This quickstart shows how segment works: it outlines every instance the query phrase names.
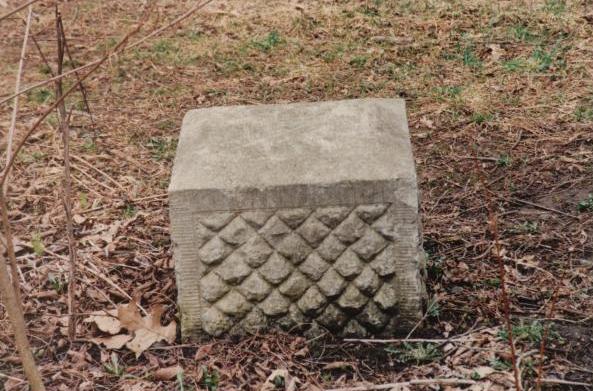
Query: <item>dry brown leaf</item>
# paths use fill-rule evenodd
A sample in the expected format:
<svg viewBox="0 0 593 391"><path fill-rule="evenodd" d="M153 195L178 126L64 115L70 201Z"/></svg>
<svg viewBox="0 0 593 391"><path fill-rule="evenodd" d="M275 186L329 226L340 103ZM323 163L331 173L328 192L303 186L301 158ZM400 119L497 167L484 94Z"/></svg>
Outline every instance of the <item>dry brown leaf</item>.
<svg viewBox="0 0 593 391"><path fill-rule="evenodd" d="M124 346L136 353L137 358L143 352L155 343L159 341L165 341L171 344L175 340L177 326L175 320L165 327L161 325L160 320L164 309L162 305L154 305L147 316L143 317L135 303L120 305L117 309L106 311L98 311L84 320L87 322L94 322L100 330L112 334L116 334L123 329L127 330L129 334L120 334L110 338L97 338L92 341L104 345L110 349L118 349Z"/></svg>
<svg viewBox="0 0 593 391"><path fill-rule="evenodd" d="M183 372L183 368L178 365L174 365L176 366L173 366L162 368L157 369L154 374L154 379L157 380L169 380L174 379L177 375L178 373Z"/></svg>
<svg viewBox="0 0 593 391"><path fill-rule="evenodd" d="M125 345L135 353L138 358L141 353L147 349L153 344L163 340L169 343L175 342L176 334L176 322L172 321L169 325L163 327L160 323L160 319L163 312L163 307L160 305L155 305L152 309L148 316L141 318L142 325L138 326L138 319L132 316L130 327L134 327L136 329L134 330L127 329L134 332L134 338Z"/></svg>
<svg viewBox="0 0 593 391"><path fill-rule="evenodd" d="M91 315L84 319L84 322L91 323L95 323L100 330L107 333L114 335L120 332L122 328L122 324L118 318L118 309L108 310L96 311Z"/></svg>
<svg viewBox="0 0 593 391"><path fill-rule="evenodd" d="M353 368L353 364L349 362L343 361L335 361L324 365L323 369L327 370L338 369L342 369Z"/></svg>
<svg viewBox="0 0 593 391"><path fill-rule="evenodd" d="M210 355L212 349L214 345L212 344L207 344L199 347L194 357L195 360L200 360Z"/></svg>
<svg viewBox="0 0 593 391"><path fill-rule="evenodd" d="M124 347L126 343L132 339L132 335L123 334L120 334L109 337L103 338L94 338L90 340L98 345L102 345L109 349L120 349Z"/></svg>
<svg viewBox="0 0 593 391"><path fill-rule="evenodd" d="M276 369L270 374L263 385L260 389L260 391L267 391L278 390L277 384L281 381L284 386L284 391L295 391L297 388L297 384L298 380L289 374L288 370L284 369ZM280 377L283 380L279 380Z"/></svg>
<svg viewBox="0 0 593 391"><path fill-rule="evenodd" d="M144 326L144 322L139 310L135 303L129 303L122 305L118 306L117 311L117 317L121 323L122 327L126 329L131 332L138 330Z"/></svg>

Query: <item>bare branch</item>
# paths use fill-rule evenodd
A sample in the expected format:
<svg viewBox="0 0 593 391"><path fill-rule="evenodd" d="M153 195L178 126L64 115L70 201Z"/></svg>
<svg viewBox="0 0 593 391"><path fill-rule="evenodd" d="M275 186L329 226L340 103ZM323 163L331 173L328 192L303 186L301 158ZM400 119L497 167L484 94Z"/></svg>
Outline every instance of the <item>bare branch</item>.
<svg viewBox="0 0 593 391"><path fill-rule="evenodd" d="M108 55L108 59L124 51L135 47L143 43L148 39L153 37L187 18L197 11L213 1L215 0L206 0L206 1L195 6L165 26L157 29L135 42L117 51L113 51ZM18 92L0 100L0 104L3 104L9 101L15 97L31 90L45 85L75 73L94 66L105 61L107 59L102 58L97 60L56 76L36 83L24 88Z"/></svg>
<svg viewBox="0 0 593 391"><path fill-rule="evenodd" d="M28 41L30 29L32 13L32 6L29 6L28 15L26 20L24 36L21 51L15 85L15 93L18 93L20 86L24 65ZM13 110L12 113L10 126L8 132L6 159L7 163L9 162L12 156L12 147L14 135L16 127L16 123L19 107L19 99L17 94L14 98ZM6 194L7 187L3 184L2 191Z"/></svg>
<svg viewBox="0 0 593 391"><path fill-rule="evenodd" d="M26 331L27 330L22 310L21 303L17 298L9 277L8 267L2 251L0 251L0 292L4 305L5 309L12 324L16 347L19 353L24 371L32 391L45 391L41 376L36 365L31 350ZM5 212L7 205L4 194L0 191L0 208Z"/></svg>
<svg viewBox="0 0 593 391"><path fill-rule="evenodd" d="M30 6L40 0L31 0L21 5L5 14L1 16L0 17L0 22L27 7Z"/></svg>

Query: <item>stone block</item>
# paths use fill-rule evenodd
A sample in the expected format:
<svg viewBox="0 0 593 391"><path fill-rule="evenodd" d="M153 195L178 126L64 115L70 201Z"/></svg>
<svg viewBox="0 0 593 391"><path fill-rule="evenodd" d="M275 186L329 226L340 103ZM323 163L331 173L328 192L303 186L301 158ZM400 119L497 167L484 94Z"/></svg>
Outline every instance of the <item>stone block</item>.
<svg viewBox="0 0 593 391"><path fill-rule="evenodd" d="M169 190L172 234L182 332L184 339L258 332L275 327L315 334L327 330L338 336L390 336L410 329L420 320L425 296L416 174L406 121L404 101L396 99L363 99L317 103L222 107L192 110L184 118Z"/></svg>

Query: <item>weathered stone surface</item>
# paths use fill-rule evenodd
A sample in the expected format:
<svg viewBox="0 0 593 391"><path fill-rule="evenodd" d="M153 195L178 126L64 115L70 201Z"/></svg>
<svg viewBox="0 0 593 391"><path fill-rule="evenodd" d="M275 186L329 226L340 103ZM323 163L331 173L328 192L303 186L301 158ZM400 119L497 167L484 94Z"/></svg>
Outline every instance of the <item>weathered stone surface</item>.
<svg viewBox="0 0 593 391"><path fill-rule="evenodd" d="M330 265L325 261L315 252L310 254L303 264L299 267L301 271L314 281L319 280L324 274Z"/></svg>
<svg viewBox="0 0 593 391"><path fill-rule="evenodd" d="M278 254L279 253L274 253L270 258L263 266L258 269L259 271L266 280L272 284L276 285L282 282L291 272L292 267L289 262L287 262L283 256Z"/></svg>
<svg viewBox="0 0 593 391"><path fill-rule="evenodd" d="M347 279L351 279L358 275L362 270L364 266L362 262L352 250L348 249L342 253L342 254L337 260L334 265L335 270Z"/></svg>
<svg viewBox="0 0 593 391"><path fill-rule="evenodd" d="M237 288L249 301L256 302L263 300L269 294L272 289L271 285L262 278L259 272L255 271Z"/></svg>
<svg viewBox="0 0 593 391"><path fill-rule="evenodd" d="M287 312L290 305L290 301L284 296L277 291L275 289L260 305L260 307L265 314L271 316L275 316L283 314Z"/></svg>
<svg viewBox="0 0 593 391"><path fill-rule="evenodd" d="M313 336L328 329L340 336L388 335L413 327L421 317L424 294L415 171L402 101L387 99L367 99L354 101L282 105L226 107L190 111L184 120L170 187L170 206L182 331L184 338L211 335L254 333L275 326Z"/></svg>
<svg viewBox="0 0 593 391"><path fill-rule="evenodd" d="M317 285L323 294L328 297L332 297L336 296L340 294L347 284L346 280L339 275L334 269L329 269L323 276Z"/></svg>
<svg viewBox="0 0 593 391"><path fill-rule="evenodd" d="M284 295L289 297L294 300L302 295L308 287L312 284L307 277L300 272L296 271L279 287L279 291Z"/></svg>

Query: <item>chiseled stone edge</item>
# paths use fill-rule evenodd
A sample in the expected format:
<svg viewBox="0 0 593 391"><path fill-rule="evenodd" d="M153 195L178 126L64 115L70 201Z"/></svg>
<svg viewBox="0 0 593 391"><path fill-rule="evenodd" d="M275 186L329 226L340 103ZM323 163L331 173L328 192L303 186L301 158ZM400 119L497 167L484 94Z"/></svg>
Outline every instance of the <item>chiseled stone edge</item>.
<svg viewBox="0 0 593 391"><path fill-rule="evenodd" d="M201 304L200 291L201 263L198 259L198 251L195 224L188 197L173 192L170 196L169 210L171 223L171 235L177 287L178 304L180 313L182 338L187 339L197 338L202 335L201 324Z"/></svg>
<svg viewBox="0 0 593 391"><path fill-rule="evenodd" d="M358 180L327 184L299 184L262 188L211 189L177 190L169 189L170 196L182 197L186 199L191 212L225 211L240 210L290 208L347 205L356 205L399 202L416 211L418 203L416 177L378 181L374 180L364 181Z"/></svg>

